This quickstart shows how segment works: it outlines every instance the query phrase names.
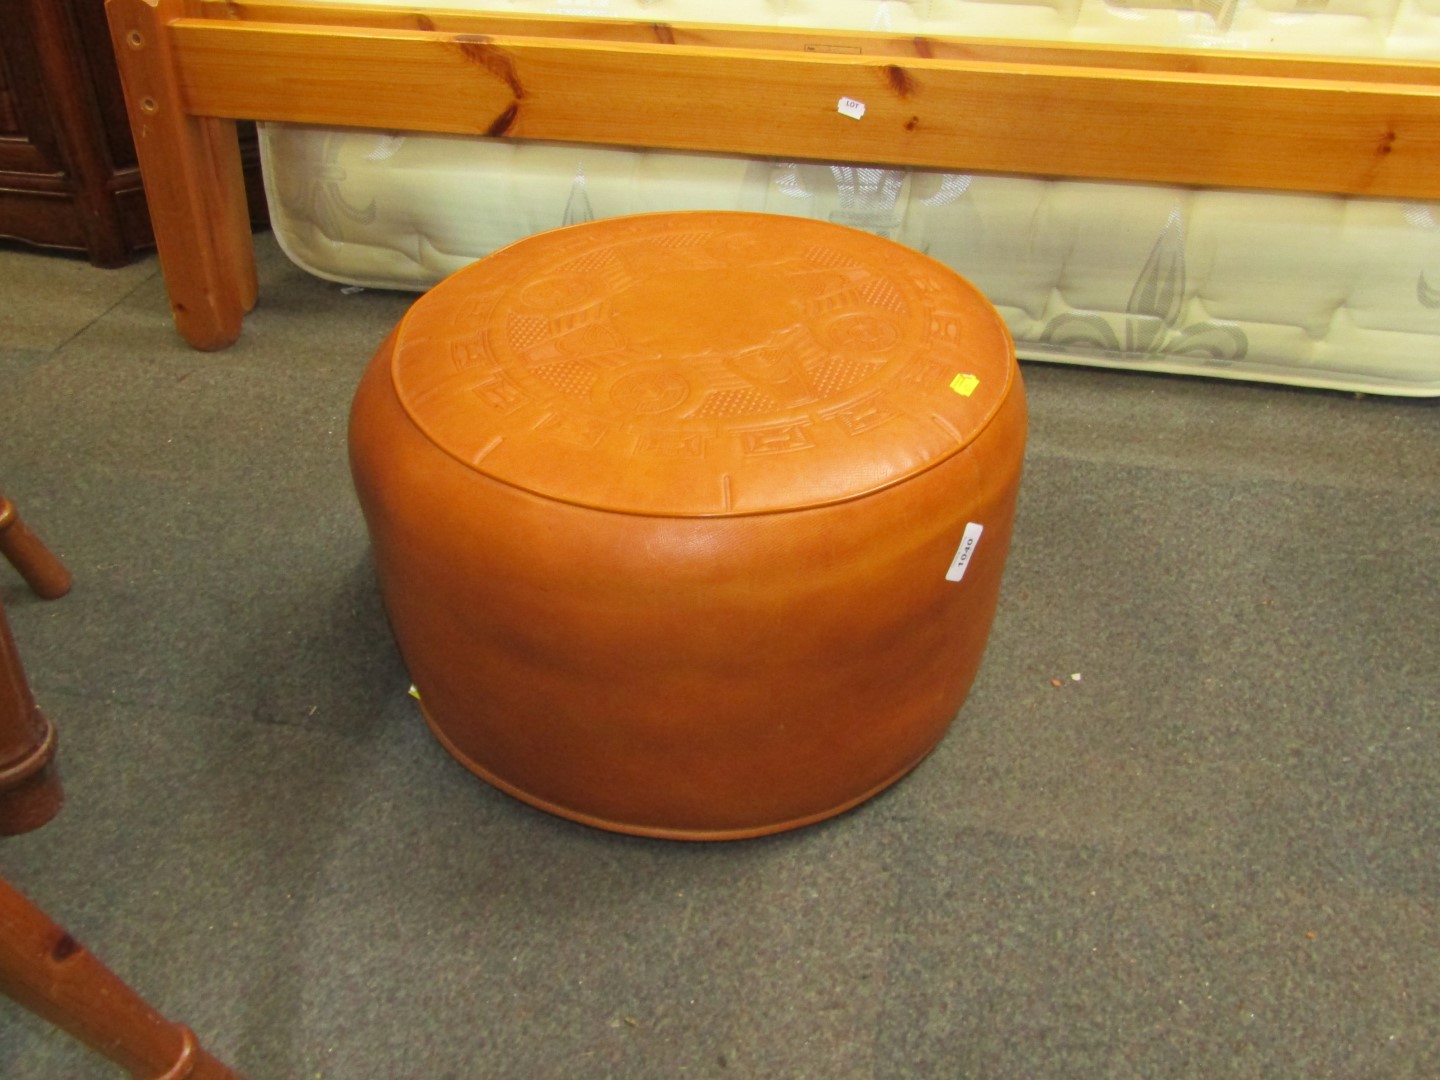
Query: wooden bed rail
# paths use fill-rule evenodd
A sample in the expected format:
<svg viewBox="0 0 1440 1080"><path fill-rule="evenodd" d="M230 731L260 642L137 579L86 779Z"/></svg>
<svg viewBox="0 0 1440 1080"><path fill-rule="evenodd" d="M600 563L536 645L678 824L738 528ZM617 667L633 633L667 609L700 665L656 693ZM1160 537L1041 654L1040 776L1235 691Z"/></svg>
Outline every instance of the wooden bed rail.
<svg viewBox="0 0 1440 1080"><path fill-rule="evenodd" d="M165 278L179 330L196 347L215 350L233 342L255 297L255 272L232 120L248 119L652 147L981 172L1411 198L1440 198L1440 64L914 37L875 34L514 16L408 9L221 0L106 0Z"/></svg>

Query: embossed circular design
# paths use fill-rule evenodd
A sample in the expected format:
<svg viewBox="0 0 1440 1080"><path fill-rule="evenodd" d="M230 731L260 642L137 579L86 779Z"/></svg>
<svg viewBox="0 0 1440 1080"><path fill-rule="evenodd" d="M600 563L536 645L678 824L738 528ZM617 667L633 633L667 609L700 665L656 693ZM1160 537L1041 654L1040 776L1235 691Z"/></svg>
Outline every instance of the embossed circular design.
<svg viewBox="0 0 1440 1080"><path fill-rule="evenodd" d="M549 276L524 284L518 291L518 306L535 310L550 311L583 302L594 293L581 272L566 276Z"/></svg>
<svg viewBox="0 0 1440 1080"><path fill-rule="evenodd" d="M706 515L765 511L850 498L896 481L948 457L975 436L999 406L1013 378L1013 347L998 315L970 284L936 262L887 240L824 222L754 214L696 212L609 219L531 237L457 273L420 299L400 327L392 368L398 396L416 424L451 455L493 477L551 497L632 512ZM977 375L980 389L965 398L949 388L960 372Z"/></svg>
<svg viewBox="0 0 1440 1080"><path fill-rule="evenodd" d="M651 415L668 411L682 404L690 396L690 387L687 379L672 371L640 371L626 372L609 387L611 401L621 410L639 415Z"/></svg>
<svg viewBox="0 0 1440 1080"><path fill-rule="evenodd" d="M883 353L898 344L902 339L902 331L895 321L882 315L864 312L842 314L831 321L824 327L824 338L829 345L848 353Z"/></svg>

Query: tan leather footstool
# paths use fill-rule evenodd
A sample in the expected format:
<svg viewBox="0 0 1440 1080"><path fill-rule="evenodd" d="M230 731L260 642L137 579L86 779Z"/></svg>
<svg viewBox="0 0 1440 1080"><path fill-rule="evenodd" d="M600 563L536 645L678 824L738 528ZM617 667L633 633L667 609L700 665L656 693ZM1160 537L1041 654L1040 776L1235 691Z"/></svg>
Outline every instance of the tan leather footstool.
<svg viewBox="0 0 1440 1080"><path fill-rule="evenodd" d="M866 233L795 217L703 212L609 219L531 237L459 271L418 301L379 351L356 395L350 429L351 463L388 612L433 732L462 763L496 786L546 810L607 829L672 838L737 838L793 828L844 811L896 781L932 750L961 706L982 657L1007 553L1024 446L1025 406L1011 340L998 314L967 281L927 257Z"/></svg>

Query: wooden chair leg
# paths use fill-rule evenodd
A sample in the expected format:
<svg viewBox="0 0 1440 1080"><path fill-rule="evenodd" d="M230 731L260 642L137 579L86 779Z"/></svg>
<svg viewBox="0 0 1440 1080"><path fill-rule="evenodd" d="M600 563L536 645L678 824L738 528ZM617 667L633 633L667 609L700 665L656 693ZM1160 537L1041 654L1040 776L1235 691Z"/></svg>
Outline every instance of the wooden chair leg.
<svg viewBox="0 0 1440 1080"><path fill-rule="evenodd" d="M23 1006L65 1030L131 1073L146 1080L241 1080L240 1076L201 1048L188 1027L168 1021L25 896L0 879L0 991Z"/></svg>
<svg viewBox="0 0 1440 1080"><path fill-rule="evenodd" d="M13 503L0 494L0 552L17 570L37 595L47 599L53 599L65 595L71 587L71 576L63 564L28 528L20 517Z"/></svg>
<svg viewBox="0 0 1440 1080"><path fill-rule="evenodd" d="M192 346L208 350L224 348L238 339L244 314L254 305L256 271L234 122L191 116L186 111L168 34L168 23L187 14L186 0L107 0L107 13L165 283L177 329Z"/></svg>
<svg viewBox="0 0 1440 1080"><path fill-rule="evenodd" d="M55 762L56 734L54 726L38 707L27 683L17 647L0 603L0 836L23 834L48 822L59 810L64 799ZM71 587L71 576L63 564L26 526L11 501L0 494L0 550L38 595L48 599L63 596Z"/></svg>
<svg viewBox="0 0 1440 1080"><path fill-rule="evenodd" d="M18 835L35 829L52 819L61 807L63 796L55 761L56 733L53 725L37 706L27 683L14 640L0 603L0 836Z"/></svg>
<svg viewBox="0 0 1440 1080"><path fill-rule="evenodd" d="M23 895L0 879L0 992L65 1030L137 1077L155 1080L239 1080L240 1076L201 1049L190 1029L166 1020ZM63 797L55 765L56 730L34 702L3 607L0 602L0 835L14 835L40 827L58 813ZM0 549L41 596L62 596L70 586L70 574L55 556L23 524L10 501L0 495Z"/></svg>

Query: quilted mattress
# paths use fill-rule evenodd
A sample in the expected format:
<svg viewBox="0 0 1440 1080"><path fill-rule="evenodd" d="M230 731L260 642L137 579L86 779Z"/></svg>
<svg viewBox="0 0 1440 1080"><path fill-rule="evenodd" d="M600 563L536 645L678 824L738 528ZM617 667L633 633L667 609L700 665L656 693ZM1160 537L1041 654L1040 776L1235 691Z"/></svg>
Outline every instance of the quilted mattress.
<svg viewBox="0 0 1440 1080"><path fill-rule="evenodd" d="M1023 358L1220 376L1400 395L1440 395L1440 203L1191 189L791 162L780 160L265 124L261 147L273 225L283 250L299 265L322 277L363 286L423 289L476 258L533 232L594 218L657 210L736 209L816 217L871 231L924 251L969 277L1004 314ZM447 0L429 0L426 6L642 19L885 30L894 32L1440 59L1440 0L915 0Z"/></svg>

